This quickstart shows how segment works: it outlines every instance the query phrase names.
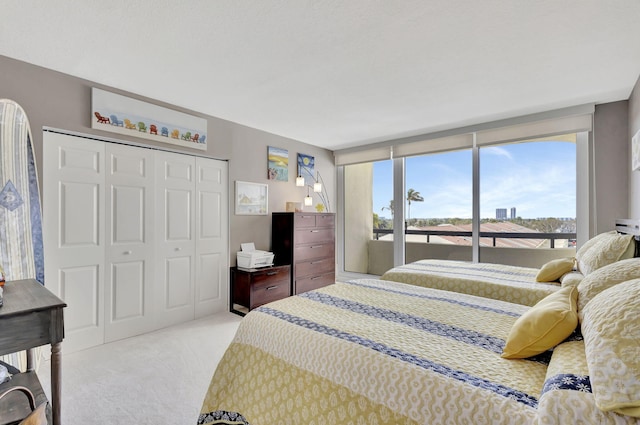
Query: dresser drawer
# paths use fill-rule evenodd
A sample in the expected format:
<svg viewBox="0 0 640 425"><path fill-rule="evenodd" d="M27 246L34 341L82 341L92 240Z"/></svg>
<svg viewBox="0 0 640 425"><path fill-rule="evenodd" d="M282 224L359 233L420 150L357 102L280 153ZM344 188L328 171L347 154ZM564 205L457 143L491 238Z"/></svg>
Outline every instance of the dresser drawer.
<svg viewBox="0 0 640 425"><path fill-rule="evenodd" d="M253 309L270 302L282 299L289 296L290 286L289 280L282 280L268 285L260 286L252 286L251 304L249 309Z"/></svg>
<svg viewBox="0 0 640 425"><path fill-rule="evenodd" d="M334 229L306 229L296 230L295 234L295 238L296 244L305 244L319 242L334 242Z"/></svg>
<svg viewBox="0 0 640 425"><path fill-rule="evenodd" d="M335 273L329 273L318 276L304 278L295 280L295 294L299 294L326 286L335 283Z"/></svg>
<svg viewBox="0 0 640 425"><path fill-rule="evenodd" d="M296 214L295 219L294 226L295 228L316 227L316 216L314 215Z"/></svg>
<svg viewBox="0 0 640 425"><path fill-rule="evenodd" d="M300 262L317 258L323 258L328 257L333 259L335 256L335 252L334 243L332 242L330 243L320 243L316 244L299 246L295 247L294 252L296 262Z"/></svg>
<svg viewBox="0 0 640 425"><path fill-rule="evenodd" d="M317 215L316 218L316 227L327 227L334 228L335 226L335 215L331 214L326 214L328 215Z"/></svg>
<svg viewBox="0 0 640 425"><path fill-rule="evenodd" d="M295 273L296 277L302 277L312 275L325 274L323 273L333 272L335 269L335 258L333 257L329 257L318 259L302 262L296 263Z"/></svg>
<svg viewBox="0 0 640 425"><path fill-rule="evenodd" d="M269 286L269 285L279 281L287 281L289 278L289 267L287 266L285 267L271 268L252 274L252 287L258 287Z"/></svg>

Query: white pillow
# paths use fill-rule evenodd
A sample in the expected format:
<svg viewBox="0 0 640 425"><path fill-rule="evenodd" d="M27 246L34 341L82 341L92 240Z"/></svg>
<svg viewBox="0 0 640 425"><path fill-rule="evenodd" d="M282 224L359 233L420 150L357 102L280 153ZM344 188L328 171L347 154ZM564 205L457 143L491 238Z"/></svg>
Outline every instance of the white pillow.
<svg viewBox="0 0 640 425"><path fill-rule="evenodd" d="M592 299L585 308L582 324L586 357L593 394L598 408L604 411L611 411L624 415L640 418L640 310L637 305L640 298L640 278L621 283L603 291Z"/></svg>
<svg viewBox="0 0 640 425"><path fill-rule="evenodd" d="M586 305L596 296L603 291L622 282L634 279L640 278L640 258L633 258L618 261L600 268L582 279L578 285L578 316L582 321L583 312Z"/></svg>
<svg viewBox="0 0 640 425"><path fill-rule="evenodd" d="M596 236L587 242L576 254L576 258L578 266L578 270L587 276L592 272L602 267L620 260L628 251L630 244L633 244L633 235L628 235L620 234L614 231L603 233Z"/></svg>

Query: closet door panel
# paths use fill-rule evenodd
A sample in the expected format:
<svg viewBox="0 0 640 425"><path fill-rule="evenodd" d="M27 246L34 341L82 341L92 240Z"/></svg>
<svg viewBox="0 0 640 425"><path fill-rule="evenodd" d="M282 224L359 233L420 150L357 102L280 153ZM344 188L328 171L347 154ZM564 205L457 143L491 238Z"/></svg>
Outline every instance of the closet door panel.
<svg viewBox="0 0 640 425"><path fill-rule="evenodd" d="M197 318L217 312L226 310L228 297L228 262L226 253L228 242L228 185L227 181L228 167L225 161L202 158L196 158L196 169L197 173L196 188L196 283L195 314Z"/></svg>
<svg viewBox="0 0 640 425"><path fill-rule="evenodd" d="M112 279L111 284L112 304L111 318L112 322L134 319L144 316L145 311L144 306L144 298L145 294L144 285L144 271L145 263L141 261L135 261L133 262L126 262L114 263L112 266Z"/></svg>
<svg viewBox="0 0 640 425"><path fill-rule="evenodd" d="M98 308L99 302L99 287L98 268L94 266L89 266L85 267L70 267L60 270L59 287L60 295L68 305L82 305L86 308L65 309L65 332L70 335L78 332L95 329L99 327L102 321L99 316L100 312ZM96 339L97 343L102 341L101 337Z"/></svg>
<svg viewBox="0 0 640 425"><path fill-rule="evenodd" d="M167 258L165 262L166 266L166 275L164 292L166 304L163 306L165 311L186 308L193 305L192 294L189 285L181 285L180 282L185 281L189 281L191 278L192 263L191 265L192 256L177 257Z"/></svg>
<svg viewBox="0 0 640 425"><path fill-rule="evenodd" d="M108 237L106 249L106 290L105 294L106 314L105 338L107 342L148 332L154 328L153 306L154 246L153 232L154 216L154 158L153 151L124 145L108 144L106 150L107 163L106 184L108 191L106 202L107 218L106 230Z"/></svg>
<svg viewBox="0 0 640 425"><path fill-rule="evenodd" d="M156 198L156 265L156 284L160 286L156 292L159 296L156 301L158 325L162 327L194 319L195 243L194 237L195 229L195 201L194 197L195 185L195 157L165 152L155 152L156 182L155 188Z"/></svg>
<svg viewBox="0 0 640 425"><path fill-rule="evenodd" d="M104 272L105 264L104 163L105 147L104 143L56 133L43 132L43 238L45 253L45 281L48 288L67 303L65 311L65 350L74 351L104 343Z"/></svg>

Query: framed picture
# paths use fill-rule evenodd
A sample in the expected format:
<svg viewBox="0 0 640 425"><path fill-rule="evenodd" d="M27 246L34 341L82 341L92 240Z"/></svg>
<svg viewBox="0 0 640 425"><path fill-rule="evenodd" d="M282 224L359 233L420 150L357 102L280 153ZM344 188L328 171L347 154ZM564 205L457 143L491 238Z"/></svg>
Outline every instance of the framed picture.
<svg viewBox="0 0 640 425"><path fill-rule="evenodd" d="M298 172L298 176L302 176L305 181L305 185L313 185L315 182L315 171L314 173L315 160L313 156L300 153L299 152L297 158Z"/></svg>
<svg viewBox="0 0 640 425"><path fill-rule="evenodd" d="M207 150L207 120L203 118L166 108L146 102L102 90L94 87L92 93L91 127L105 131L135 137L202 150Z"/></svg>
<svg viewBox="0 0 640 425"><path fill-rule="evenodd" d="M636 171L640 170L640 129L632 138L632 171Z"/></svg>
<svg viewBox="0 0 640 425"><path fill-rule="evenodd" d="M264 184L240 181L236 181L235 214L238 215L268 215L268 185Z"/></svg>
<svg viewBox="0 0 640 425"><path fill-rule="evenodd" d="M288 181L288 167L289 163L288 150L270 146L268 146L268 179L271 180Z"/></svg>

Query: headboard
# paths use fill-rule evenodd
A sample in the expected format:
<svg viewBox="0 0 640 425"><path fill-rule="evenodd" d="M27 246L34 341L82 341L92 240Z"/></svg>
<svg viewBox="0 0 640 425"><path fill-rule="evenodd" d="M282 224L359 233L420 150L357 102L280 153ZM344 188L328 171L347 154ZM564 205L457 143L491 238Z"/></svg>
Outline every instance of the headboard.
<svg viewBox="0 0 640 425"><path fill-rule="evenodd" d="M636 219L616 219L615 223L616 225L616 230L621 233L634 235L635 245L636 243L635 252L635 257L640 257L640 220Z"/></svg>

